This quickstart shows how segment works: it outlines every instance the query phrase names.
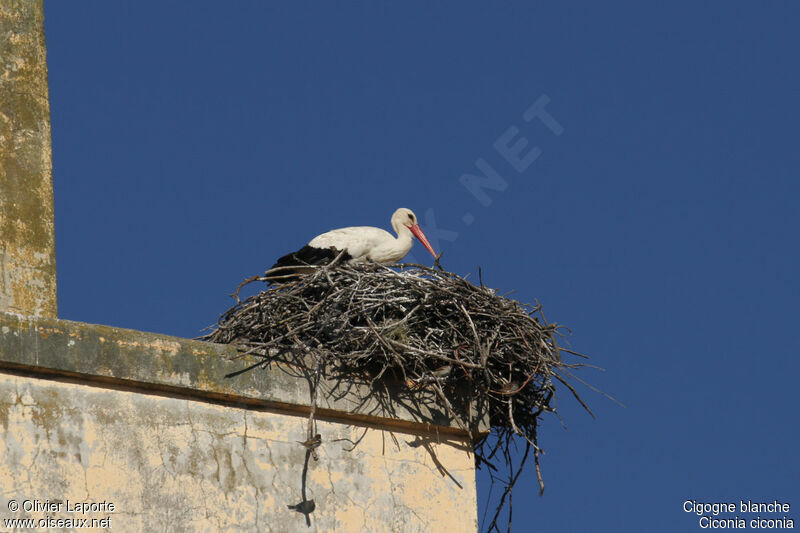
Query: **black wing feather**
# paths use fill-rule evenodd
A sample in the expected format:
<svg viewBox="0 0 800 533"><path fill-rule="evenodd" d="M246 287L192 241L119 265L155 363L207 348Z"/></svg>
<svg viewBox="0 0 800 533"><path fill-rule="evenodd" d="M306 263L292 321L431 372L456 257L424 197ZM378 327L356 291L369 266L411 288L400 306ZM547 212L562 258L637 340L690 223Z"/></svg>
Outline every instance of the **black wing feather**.
<svg viewBox="0 0 800 533"><path fill-rule="evenodd" d="M275 273L275 276L280 276L282 281L289 281L293 279L292 275L303 272L302 267L308 265L320 265L327 264L334 260L342 252L332 247L328 248L319 248L306 245L298 251L280 257L270 269L290 267L295 266L300 267L297 269L286 269ZM349 254L345 252L342 257L342 261L346 261L352 258Z"/></svg>

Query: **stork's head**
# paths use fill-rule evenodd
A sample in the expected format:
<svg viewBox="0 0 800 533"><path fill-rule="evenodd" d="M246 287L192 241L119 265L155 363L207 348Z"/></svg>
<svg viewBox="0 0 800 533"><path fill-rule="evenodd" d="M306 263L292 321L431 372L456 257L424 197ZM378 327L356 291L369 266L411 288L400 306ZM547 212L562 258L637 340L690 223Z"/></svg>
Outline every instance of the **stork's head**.
<svg viewBox="0 0 800 533"><path fill-rule="evenodd" d="M425 235L419 225L416 215L409 208L399 208L394 213L391 219L392 228L400 235L403 228L407 228L425 247L435 259L437 256Z"/></svg>

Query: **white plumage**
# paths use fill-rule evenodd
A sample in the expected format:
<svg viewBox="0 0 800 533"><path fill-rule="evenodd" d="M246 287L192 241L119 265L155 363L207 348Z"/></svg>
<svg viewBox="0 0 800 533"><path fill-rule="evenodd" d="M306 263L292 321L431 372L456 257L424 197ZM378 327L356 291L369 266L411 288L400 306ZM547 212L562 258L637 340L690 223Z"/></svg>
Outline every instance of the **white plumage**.
<svg viewBox="0 0 800 533"><path fill-rule="evenodd" d="M329 231L314 238L306 245L296 252L281 257L272 268L288 267L327 263L344 251L343 259L348 262L371 261L381 263L394 263L405 257L413 245L413 237L417 237L431 254L436 258L436 254L418 224L416 216L410 209L400 208L395 211L390 221L397 237L380 228L365 226L348 227ZM282 268L280 274L290 274L301 269L294 270Z"/></svg>
<svg viewBox="0 0 800 533"><path fill-rule="evenodd" d="M390 262L395 262L403 258L410 250L413 244L412 233L404 225L396 238L386 231L380 228L364 226L337 229L322 234L309 241L308 246L324 249L333 247L338 250L344 249L351 257L350 262L358 262L368 260L381 263Z"/></svg>

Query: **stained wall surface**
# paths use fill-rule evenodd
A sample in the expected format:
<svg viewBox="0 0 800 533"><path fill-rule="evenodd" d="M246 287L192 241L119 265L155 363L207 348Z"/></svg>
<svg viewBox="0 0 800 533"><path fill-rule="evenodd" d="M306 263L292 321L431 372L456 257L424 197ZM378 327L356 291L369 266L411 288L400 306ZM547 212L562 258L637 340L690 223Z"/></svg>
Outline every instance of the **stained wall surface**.
<svg viewBox="0 0 800 533"><path fill-rule="evenodd" d="M319 460L309 459L305 478L307 499L316 502L307 527L305 516L286 507L301 501L305 449L295 441L305 441L306 421L303 417L226 406L7 374L0 376L0 502L0 518L62 518L107 520L114 530L225 531L476 531L477 525L474 464L469 448L457 441L435 442L435 436L365 428L338 423L318 422L323 443L318 449ZM8 512L10 500L29 507L36 501L62 502L61 512ZM105 506L93 513L67 512L87 502Z"/></svg>
<svg viewBox="0 0 800 533"><path fill-rule="evenodd" d="M0 310L39 316L55 317L57 313L55 249L50 125L46 57L42 0L15 1L1 0L0 5Z"/></svg>
<svg viewBox="0 0 800 533"><path fill-rule="evenodd" d="M426 395L421 389L395 400L356 383L320 382L315 426L322 439L315 460L298 441L306 440L310 408L308 379L299 369L273 365L230 378L226 376L250 363L230 357L236 353L233 347L92 324L0 313L0 476L0 517L5 528L14 526L8 519L34 519L29 525L57 525L57 520L96 519L95 526L124 531L160 530L173 531L477 531L477 505L474 462L469 434L431 405L413 401ZM313 499L314 509L305 515L287 507ZM465 411L462 416L478 425L482 420ZM87 513L78 512L86 504L92 505Z"/></svg>

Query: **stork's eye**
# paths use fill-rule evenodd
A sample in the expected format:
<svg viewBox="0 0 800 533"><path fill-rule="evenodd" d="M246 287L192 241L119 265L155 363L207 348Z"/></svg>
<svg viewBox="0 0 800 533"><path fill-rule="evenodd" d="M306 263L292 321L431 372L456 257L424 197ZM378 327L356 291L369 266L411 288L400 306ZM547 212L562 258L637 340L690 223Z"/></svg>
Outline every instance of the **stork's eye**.
<svg viewBox="0 0 800 533"><path fill-rule="evenodd" d="M409 212L408 216L411 221L415 220L414 219L414 215L410 213Z"/></svg>

